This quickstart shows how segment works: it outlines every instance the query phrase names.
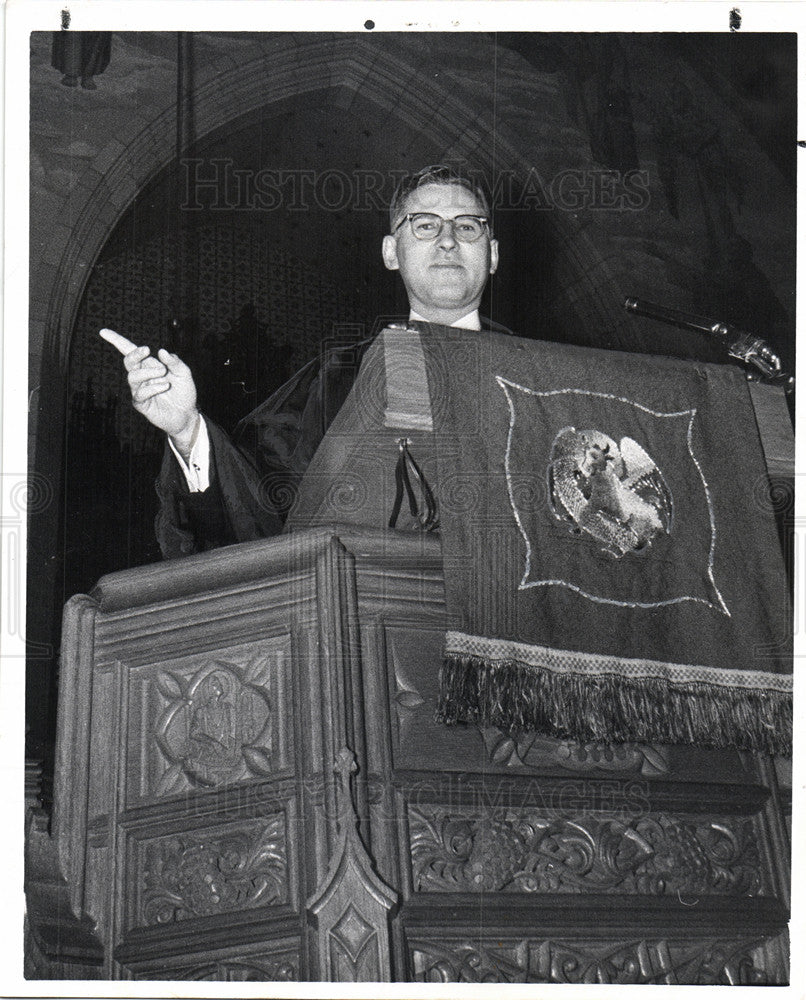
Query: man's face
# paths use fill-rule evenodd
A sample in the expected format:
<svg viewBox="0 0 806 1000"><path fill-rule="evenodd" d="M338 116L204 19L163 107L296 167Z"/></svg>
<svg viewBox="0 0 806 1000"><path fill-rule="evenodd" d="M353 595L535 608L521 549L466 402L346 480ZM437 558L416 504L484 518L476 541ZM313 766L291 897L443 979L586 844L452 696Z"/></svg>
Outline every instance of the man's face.
<svg viewBox="0 0 806 1000"><path fill-rule="evenodd" d="M456 240L450 225L445 224L438 238L431 240L419 240L414 237L409 223L405 222L394 235L387 235L383 242L383 258L387 269L400 271L413 310L430 321L450 324L478 307L488 276L496 271L498 260L498 244L485 233L474 243L463 243ZM473 193L460 185L435 183L421 186L407 196L396 223L408 213L431 212L449 220L461 215L486 215Z"/></svg>

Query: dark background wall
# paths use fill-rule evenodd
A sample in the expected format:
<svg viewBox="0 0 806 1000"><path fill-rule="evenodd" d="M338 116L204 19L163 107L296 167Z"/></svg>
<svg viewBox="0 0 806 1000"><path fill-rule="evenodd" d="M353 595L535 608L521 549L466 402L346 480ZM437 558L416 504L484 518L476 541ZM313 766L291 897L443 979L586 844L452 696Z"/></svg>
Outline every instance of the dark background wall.
<svg viewBox="0 0 806 1000"><path fill-rule="evenodd" d="M94 76L95 90L62 85L63 72L52 67L53 35L35 32L31 40L31 469L51 482L54 501L29 515L29 721L32 744L46 749L52 737L60 609L67 596L89 589L100 574L158 558L151 527L156 506L152 485L162 449L161 437L130 409L118 357L96 334L109 325L138 342L179 347L198 373L205 410L231 424L319 350L323 341L358 339L406 306L401 287L379 262L386 206L400 171L439 161L471 163L498 192L493 222L502 247L502 264L485 297L484 312L525 336L714 359L715 346L622 312L627 293L749 327L766 336L791 368L794 348L796 46L790 35L376 34L372 35L214 34L115 33L108 37L109 63ZM177 55L181 43L185 68L184 165L176 166Z"/></svg>

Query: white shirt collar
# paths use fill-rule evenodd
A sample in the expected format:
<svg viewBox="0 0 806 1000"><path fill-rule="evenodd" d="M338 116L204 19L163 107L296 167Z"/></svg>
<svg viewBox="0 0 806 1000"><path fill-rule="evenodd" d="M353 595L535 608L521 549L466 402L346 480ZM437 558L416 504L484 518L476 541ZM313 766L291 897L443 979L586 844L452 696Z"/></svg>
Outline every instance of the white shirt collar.
<svg viewBox="0 0 806 1000"><path fill-rule="evenodd" d="M453 322L450 326L460 328L479 331L481 330L481 324L478 310L476 309ZM430 322L412 309L409 316L409 321Z"/></svg>

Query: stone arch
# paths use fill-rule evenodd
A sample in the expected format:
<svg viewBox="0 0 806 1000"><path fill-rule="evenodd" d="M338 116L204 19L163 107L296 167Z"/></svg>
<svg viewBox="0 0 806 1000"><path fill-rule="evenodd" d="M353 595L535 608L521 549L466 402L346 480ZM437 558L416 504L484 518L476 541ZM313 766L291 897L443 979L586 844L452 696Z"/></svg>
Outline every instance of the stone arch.
<svg viewBox="0 0 806 1000"><path fill-rule="evenodd" d="M498 127L494 151L485 144L493 123L488 109L471 108L447 88L420 75L417 65L389 53L379 60L377 49L351 35L312 40L303 36L283 36L281 48L275 35L254 44L236 60L224 55L204 66L204 72L194 92L196 131L198 138L244 114L292 96L322 92L347 108L359 92L401 122L417 126L421 133L437 142L447 134L458 136L448 151L453 158L469 160L490 173L502 162L524 177L531 165L520 151L518 139ZM77 188L85 194L84 204L69 228L54 229L53 245L33 276L31 308L32 341L43 344L43 365L63 371L67 363L71 330L86 279L109 233L138 193L174 156L175 111L172 102L152 121L136 115L119 137L110 141L81 174ZM606 264L584 231L568 216L547 219L572 270L579 275L578 303L590 325L614 325L620 318L601 291L609 282ZM75 204L74 194L65 204L65 216ZM433 109L429 117L423 118L423 107Z"/></svg>

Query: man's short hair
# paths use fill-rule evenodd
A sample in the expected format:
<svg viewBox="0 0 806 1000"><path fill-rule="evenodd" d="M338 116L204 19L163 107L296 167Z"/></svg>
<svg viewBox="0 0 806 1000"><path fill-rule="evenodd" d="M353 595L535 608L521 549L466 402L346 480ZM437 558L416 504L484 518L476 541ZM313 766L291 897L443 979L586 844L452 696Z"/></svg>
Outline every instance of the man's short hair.
<svg viewBox="0 0 806 1000"><path fill-rule="evenodd" d="M488 199L479 179L470 173L445 164L428 165L417 172L405 176L397 186L391 202L389 211L390 231L394 231L395 224L403 213L402 209L409 194L418 188L427 184L458 185L471 192L478 201L484 215L489 217L490 212Z"/></svg>

